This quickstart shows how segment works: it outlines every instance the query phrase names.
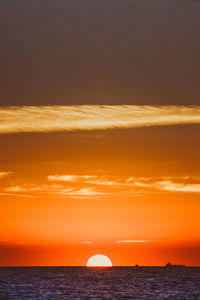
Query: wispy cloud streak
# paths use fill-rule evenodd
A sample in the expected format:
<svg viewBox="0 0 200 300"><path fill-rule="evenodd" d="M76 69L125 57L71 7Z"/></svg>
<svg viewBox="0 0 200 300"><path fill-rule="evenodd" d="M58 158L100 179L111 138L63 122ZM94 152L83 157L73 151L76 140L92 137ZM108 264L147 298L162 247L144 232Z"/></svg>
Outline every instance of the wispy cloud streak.
<svg viewBox="0 0 200 300"><path fill-rule="evenodd" d="M28 132L55 132L64 131L108 129L121 128L133 128L149 126L160 126L180 124L200 124L200 106L147 106L125 105L106 105L102 106L98 105L84 105L80 106L46 106L0 107L0 134Z"/></svg>
<svg viewBox="0 0 200 300"><path fill-rule="evenodd" d="M158 240L118 240L117 243L120 244L127 244L142 243L149 243L158 242Z"/></svg>
<svg viewBox="0 0 200 300"><path fill-rule="evenodd" d="M8 176L12 174L14 172L0 172L0 178L3 178Z"/></svg>
<svg viewBox="0 0 200 300"><path fill-rule="evenodd" d="M48 181L55 181L72 182L76 182L80 180L84 180L88 179L95 178L98 176L82 175L50 175L47 177Z"/></svg>
<svg viewBox="0 0 200 300"><path fill-rule="evenodd" d="M155 184L155 188L156 187L159 189L174 192L179 192L196 193L200 193L200 184L191 184L179 183L175 183L171 181L160 181Z"/></svg>
<svg viewBox="0 0 200 300"><path fill-rule="evenodd" d="M162 190L160 191L176 192L195 193L200 193L200 184L199 182L195 183L190 183L183 181L184 182L179 182L173 181L173 177L170 181L170 176L168 180L166 180L152 181L150 177L149 182L145 180L146 181L136 181L138 180L132 182L135 186L153 189ZM193 179L191 178L198 180L199 177L197 176L193 177L190 178ZM186 180L187 179L186 177L184 178L185 177L181 178Z"/></svg>

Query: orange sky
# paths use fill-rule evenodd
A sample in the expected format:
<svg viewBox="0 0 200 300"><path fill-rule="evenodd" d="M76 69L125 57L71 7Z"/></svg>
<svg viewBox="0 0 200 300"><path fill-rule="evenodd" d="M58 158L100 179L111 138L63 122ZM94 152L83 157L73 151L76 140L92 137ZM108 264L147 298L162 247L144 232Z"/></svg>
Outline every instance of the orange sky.
<svg viewBox="0 0 200 300"><path fill-rule="evenodd" d="M169 261L177 264L200 265L200 201L200 154L200 105L199 64L200 42L200 5L198 1L170 1L162 0L134 1L108 0L60 1L26 1L18 0L9 2L1 0L0 5L0 32L2 41L0 52L1 67L0 72L1 85L0 94L0 265L85 265L89 256L101 253L110 257L114 265L164 265Z"/></svg>
<svg viewBox="0 0 200 300"><path fill-rule="evenodd" d="M200 177L198 171L199 162L197 133L198 127L180 126L84 132L45 134L5 135L0 136L3 146L1 150L4 154L4 159L1 158L1 206L0 217L1 265L47 265L85 265L88 256L98 253L109 255L115 265L131 265L137 263L143 265L163 265L169 260L174 263L184 263L190 265L199 265L198 249L200 244L199 233L199 219L200 207L199 203L200 183Z"/></svg>

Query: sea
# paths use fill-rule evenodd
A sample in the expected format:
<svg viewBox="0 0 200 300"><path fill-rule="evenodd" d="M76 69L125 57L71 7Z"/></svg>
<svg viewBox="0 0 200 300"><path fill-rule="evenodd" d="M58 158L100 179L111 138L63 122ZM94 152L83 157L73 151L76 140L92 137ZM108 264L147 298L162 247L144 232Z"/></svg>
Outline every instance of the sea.
<svg viewBox="0 0 200 300"><path fill-rule="evenodd" d="M0 299L7 299L11 300L16 299L32 299L36 300L43 299L53 300L62 299L73 300L122 299L150 299L154 300L159 299L168 299L175 300L193 299L195 300L200 299L200 267L122 267L100 268L74 267L0 267Z"/></svg>

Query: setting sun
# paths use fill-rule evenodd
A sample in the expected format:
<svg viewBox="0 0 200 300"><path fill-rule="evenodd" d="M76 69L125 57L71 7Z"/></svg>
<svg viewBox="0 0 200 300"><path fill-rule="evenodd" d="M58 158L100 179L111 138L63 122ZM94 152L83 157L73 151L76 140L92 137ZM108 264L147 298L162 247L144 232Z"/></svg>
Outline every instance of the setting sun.
<svg viewBox="0 0 200 300"><path fill-rule="evenodd" d="M97 255L95 255L89 258L87 262L87 267L112 267L112 263L110 259L107 256L99 254Z"/></svg>

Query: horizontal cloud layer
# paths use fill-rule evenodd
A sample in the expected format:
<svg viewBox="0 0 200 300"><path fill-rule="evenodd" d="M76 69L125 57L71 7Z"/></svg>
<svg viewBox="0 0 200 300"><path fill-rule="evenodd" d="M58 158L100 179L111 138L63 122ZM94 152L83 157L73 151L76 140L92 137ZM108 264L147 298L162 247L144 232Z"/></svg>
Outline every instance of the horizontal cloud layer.
<svg viewBox="0 0 200 300"><path fill-rule="evenodd" d="M130 178L123 177L100 175L50 175L46 177L46 182L42 184L35 183L29 184L24 183L20 185L14 182L10 183L10 181L0 187L0 195L33 198L44 195L49 196L63 196L71 198L96 198L107 199L112 196L119 197L133 197L140 196L145 193L193 193L200 194L200 176L198 175L171 177L128 177ZM1 182L3 182L2 178Z"/></svg>
<svg viewBox="0 0 200 300"><path fill-rule="evenodd" d="M28 132L54 132L63 131L86 130L108 129L121 128L133 128L149 126L159 126L181 124L200 124L200 106L147 106L125 105L106 105L102 106L98 105L84 105L80 106L25 106L21 107L17 106L7 107L0 107L0 134Z"/></svg>

